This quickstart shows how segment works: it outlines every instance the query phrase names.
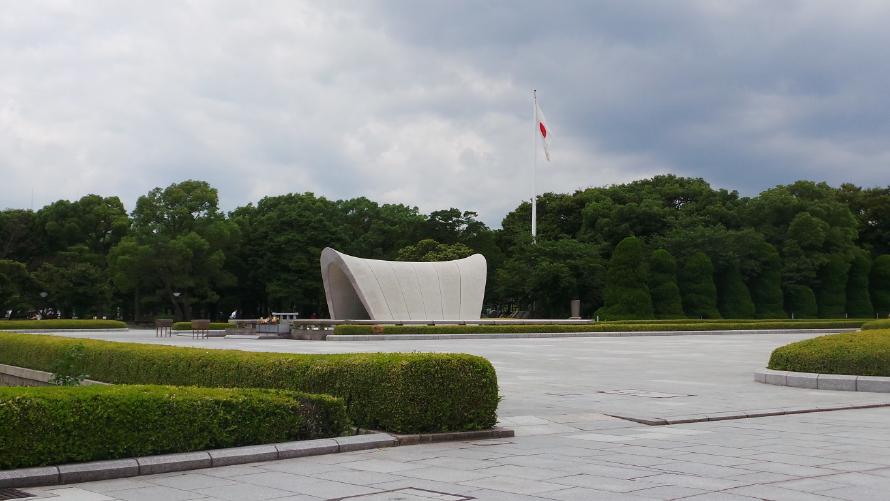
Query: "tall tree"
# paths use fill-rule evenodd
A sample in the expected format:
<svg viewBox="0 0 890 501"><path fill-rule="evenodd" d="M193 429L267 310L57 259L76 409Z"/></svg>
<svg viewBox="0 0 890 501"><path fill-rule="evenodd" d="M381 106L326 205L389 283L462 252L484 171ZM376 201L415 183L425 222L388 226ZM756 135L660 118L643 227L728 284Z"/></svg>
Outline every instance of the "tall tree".
<svg viewBox="0 0 890 501"><path fill-rule="evenodd" d="M238 227L226 219L218 209L218 192L206 182L189 180L163 188L156 188L139 198L132 215L132 230L138 246L148 250L136 252L135 256L146 261L138 263L138 269L151 272L143 281L159 302L168 304L180 319L192 318L192 309L197 307L213 318L219 307L219 290L235 285L235 277L225 269L226 253L238 239Z"/></svg>
<svg viewBox="0 0 890 501"><path fill-rule="evenodd" d="M11 260L0 259L0 318L4 318L8 313L15 314L20 311L34 309L37 289L34 281L25 264Z"/></svg>
<svg viewBox="0 0 890 501"><path fill-rule="evenodd" d="M35 220L35 212L28 210L9 209L0 211L0 259L15 260L27 264L31 263L46 253L46 242L42 240L42 236L38 231L38 226Z"/></svg>
<svg viewBox="0 0 890 501"><path fill-rule="evenodd" d="M728 268L718 275L717 281L718 299L718 307L721 314L724 318L735 319L753 318L755 313L755 308L749 291L743 280L738 264L733 263Z"/></svg>
<svg viewBox="0 0 890 501"><path fill-rule="evenodd" d="M714 269L710 258L702 252L697 252L687 259L677 275L680 288L685 312L687 316L695 318L721 318L717 305L717 292L714 280Z"/></svg>
<svg viewBox="0 0 890 501"><path fill-rule="evenodd" d="M582 303L582 315L590 316L602 299L598 292L603 290L604 267L598 247L571 239L553 240L540 240L533 246L529 238L525 246L515 246L512 254L495 273L497 282L494 292L495 299L500 302L516 304L533 312L537 318L565 318L569 316L569 302L573 299L580 299Z"/></svg>
<svg viewBox="0 0 890 501"><path fill-rule="evenodd" d="M423 239L415 245L405 247L398 252L396 259L400 261L444 261L460 259L467 257L475 253L472 249L461 243L447 244L440 243L431 239Z"/></svg>
<svg viewBox="0 0 890 501"><path fill-rule="evenodd" d="M846 311L850 317L870 317L874 315L874 309L870 299L869 288L869 275L871 271L871 261L869 256L866 252L859 250L856 253L850 267L846 289Z"/></svg>
<svg viewBox="0 0 890 501"><path fill-rule="evenodd" d="M677 282L676 262L673 256L665 249L657 249L652 254L649 260L649 286L655 317L664 319L684 317L680 292Z"/></svg>
<svg viewBox="0 0 890 501"><path fill-rule="evenodd" d="M819 315L824 318L842 318L846 312L846 292L850 262L846 255L832 254L827 262L819 271L819 285L817 297L817 303Z"/></svg>
<svg viewBox="0 0 890 501"><path fill-rule="evenodd" d="M876 313L882 317L890 317L890 254L883 254L875 259L873 263L870 278L870 285L871 299Z"/></svg>
<svg viewBox="0 0 890 501"><path fill-rule="evenodd" d="M783 307L784 301L781 278L782 265L780 256L774 247L764 241L762 249L765 257L758 271L749 281L749 288L755 309L755 317L760 318L783 318L787 316Z"/></svg>
<svg viewBox="0 0 890 501"><path fill-rule="evenodd" d="M653 319L655 314L648 284L648 270L646 257L642 242L634 236L624 238L616 247L608 264L604 294L604 306L597 311L597 315L604 320L627 319Z"/></svg>
<svg viewBox="0 0 890 501"><path fill-rule="evenodd" d="M785 287L785 307L791 317L796 319L805 318L813 318L817 316L818 310L815 294L811 288L803 285L792 284Z"/></svg>

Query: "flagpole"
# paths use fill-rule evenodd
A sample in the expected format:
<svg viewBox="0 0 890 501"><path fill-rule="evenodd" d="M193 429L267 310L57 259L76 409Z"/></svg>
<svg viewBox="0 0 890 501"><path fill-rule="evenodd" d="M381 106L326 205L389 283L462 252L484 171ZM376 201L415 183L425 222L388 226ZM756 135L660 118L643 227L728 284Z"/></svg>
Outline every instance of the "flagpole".
<svg viewBox="0 0 890 501"><path fill-rule="evenodd" d="M536 211L536 174L537 152L537 130L538 126L537 121L537 113L536 90L533 90L533 119L535 123L532 129L533 137L533 146L534 152L533 157L534 159L532 173L532 201L531 230L532 242L536 243Z"/></svg>

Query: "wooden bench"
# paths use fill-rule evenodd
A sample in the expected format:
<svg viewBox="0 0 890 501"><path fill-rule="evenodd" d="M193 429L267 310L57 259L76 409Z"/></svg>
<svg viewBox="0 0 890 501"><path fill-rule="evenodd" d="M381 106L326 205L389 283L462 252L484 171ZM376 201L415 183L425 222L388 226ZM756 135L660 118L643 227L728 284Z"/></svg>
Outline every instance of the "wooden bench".
<svg viewBox="0 0 890 501"><path fill-rule="evenodd" d="M155 322L156 333L156 337L172 336L172 331L173 319L156 319Z"/></svg>
<svg viewBox="0 0 890 501"><path fill-rule="evenodd" d="M193 338L207 338L210 324L210 319L192 319L191 322L192 334Z"/></svg>

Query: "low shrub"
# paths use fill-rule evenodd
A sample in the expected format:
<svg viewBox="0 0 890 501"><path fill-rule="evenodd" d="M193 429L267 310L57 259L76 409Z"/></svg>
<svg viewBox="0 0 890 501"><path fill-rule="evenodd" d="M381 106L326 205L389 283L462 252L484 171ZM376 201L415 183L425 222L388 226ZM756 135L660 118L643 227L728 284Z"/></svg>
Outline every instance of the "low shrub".
<svg viewBox="0 0 890 501"><path fill-rule="evenodd" d="M783 329L857 328L862 325L863 320L799 320L774 321L753 320L749 321L687 321L682 323L670 321L648 323L630 322L604 322L582 325L573 324L507 325L347 325L335 325L334 334L341 335L404 334L461 334L538 333L605 332L681 331L740 330Z"/></svg>
<svg viewBox="0 0 890 501"><path fill-rule="evenodd" d="M436 432L486 429L494 426L499 398L495 370L489 361L481 357L463 354L396 353L317 355L249 352L111 342L29 334L0 333L0 363L46 370L74 344L84 345L84 367L91 379L118 384L169 384L186 386L275 388L333 395L344 399L350 419L356 426L402 433Z"/></svg>
<svg viewBox="0 0 890 501"><path fill-rule="evenodd" d="M769 369L811 373L874 376L890 376L890 330L865 330L867 331L822 336L785 345L773 351L768 364Z"/></svg>
<svg viewBox="0 0 890 501"><path fill-rule="evenodd" d="M192 329L191 322L175 322L172 327L173 330L180 331L191 331ZM209 330L224 330L233 326L227 322L211 322L209 325Z"/></svg>
<svg viewBox="0 0 890 501"><path fill-rule="evenodd" d="M882 319L880 320L876 320L867 322L862 325L862 330L890 329L890 319Z"/></svg>
<svg viewBox="0 0 890 501"><path fill-rule="evenodd" d="M33 329L37 330L52 329L107 329L128 328L125 322L114 320L71 319L49 319L45 320L0 320L0 330L25 329Z"/></svg>
<svg viewBox="0 0 890 501"><path fill-rule="evenodd" d="M348 431L348 419L343 401L334 397L276 390L203 388L162 386L122 386L0 388L0 469L17 468L138 456L338 436Z"/></svg>

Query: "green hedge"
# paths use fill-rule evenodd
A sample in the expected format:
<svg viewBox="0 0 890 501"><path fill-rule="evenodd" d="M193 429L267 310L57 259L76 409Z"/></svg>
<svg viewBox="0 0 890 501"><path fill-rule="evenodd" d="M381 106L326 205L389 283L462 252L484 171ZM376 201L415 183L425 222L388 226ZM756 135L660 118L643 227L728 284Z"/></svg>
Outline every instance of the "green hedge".
<svg viewBox="0 0 890 501"><path fill-rule="evenodd" d="M436 432L486 429L494 426L499 398L495 370L489 361L481 357L462 354L399 353L318 355L247 352L84 340L29 334L0 333L0 363L51 371L52 363L74 345L84 345L84 371L91 379L120 384L169 384L186 386L275 388L333 395L344 399L351 420L356 426L402 433Z"/></svg>
<svg viewBox="0 0 890 501"><path fill-rule="evenodd" d="M858 328L863 324L863 320L797 320L775 321L752 320L748 321L712 321L680 322L668 321L648 323L626 322L602 322L594 324L580 325L567 324L529 325L385 325L378 326L368 325L336 325L333 334L342 335L401 334L442 334L537 333L593 332L685 331L734 330L839 328Z"/></svg>
<svg viewBox="0 0 890 501"><path fill-rule="evenodd" d="M127 324L123 322L115 320L70 319L50 319L48 320L0 320L0 330L13 329L33 329L37 330L50 329L108 329L127 328Z"/></svg>
<svg viewBox="0 0 890 501"><path fill-rule="evenodd" d="M0 388L0 470L5 469L199 450L338 436L349 430L344 402L334 397L276 390L199 388L189 387L123 385L119 386Z"/></svg>
<svg viewBox="0 0 890 501"><path fill-rule="evenodd" d="M890 329L890 319L884 319L880 320L876 320L864 323L862 326L862 330L865 330Z"/></svg>
<svg viewBox="0 0 890 501"><path fill-rule="evenodd" d="M890 330L868 330L859 332L823 336L794 343L773 350L768 366L770 369L812 373L875 376L890 376Z"/></svg>
<svg viewBox="0 0 890 501"><path fill-rule="evenodd" d="M224 330L234 326L226 322L211 322L209 325L209 330ZM188 331L192 330L191 322L175 322L172 327L173 330L182 331Z"/></svg>

